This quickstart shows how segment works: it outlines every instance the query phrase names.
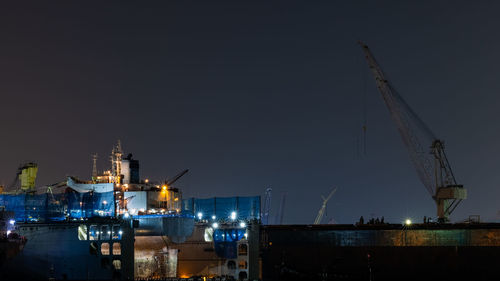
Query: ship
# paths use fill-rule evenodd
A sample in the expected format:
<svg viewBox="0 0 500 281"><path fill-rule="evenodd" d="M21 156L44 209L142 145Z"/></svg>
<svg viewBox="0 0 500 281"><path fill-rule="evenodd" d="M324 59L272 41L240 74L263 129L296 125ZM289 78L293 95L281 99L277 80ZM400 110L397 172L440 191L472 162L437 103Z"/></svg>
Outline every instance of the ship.
<svg viewBox="0 0 500 281"><path fill-rule="evenodd" d="M60 182L39 188L34 187L39 165L35 163L25 163L20 166L17 174L18 188L0 193L0 207L12 213L10 235L23 238L23 250L11 256L1 266L0 275L1 279L98 280L122 280L172 278L199 276L219 277L232 279L256 277L258 254L258 227L260 220L260 197L196 198L183 199L181 190L174 185L189 170L184 170L164 182L140 178L138 161L129 154L124 158L120 142L112 149L110 169L98 174L96 167L97 156L93 155L93 166L91 179L86 181L70 175ZM197 258L202 254L204 259Z"/></svg>
<svg viewBox="0 0 500 281"><path fill-rule="evenodd" d="M184 170L164 182L139 178L139 162L130 155L122 157L121 148L118 144L113 150L110 170L98 174L94 168L90 181L71 176L60 182L41 188L34 188L37 171L36 163L21 164L18 173L19 189L0 193L0 212L4 222L2 230L8 239L0 241L3 256L0 271L1 280L19 279L70 280L303 280L438 280L464 279L489 280L498 278L495 265L500 261L500 223L481 223L479 218L456 224L434 222L393 224L373 221L353 224L274 225L262 224L261 196L244 196L197 198L183 198L181 189L176 187L176 182L189 171Z"/></svg>
<svg viewBox="0 0 500 281"><path fill-rule="evenodd" d="M0 207L14 215L9 221L9 237L21 237L25 242L21 251L15 255L9 254L13 251L2 251L10 256L2 265L0 276L6 278L73 280L134 280L134 242L136 234L156 232L175 241L182 241L191 234L194 224L194 215L181 213L182 193L177 189L162 183L139 179L138 161L133 159L131 155L122 158L121 145L119 142L113 149L111 157L111 169L99 174L95 173L95 160L92 179L87 181L71 176L60 182L39 188L34 187L38 168L37 163L25 163L18 168L17 178L19 185L14 190L4 191L0 194ZM135 209L136 204L143 202L139 198L147 198L144 208Z"/></svg>

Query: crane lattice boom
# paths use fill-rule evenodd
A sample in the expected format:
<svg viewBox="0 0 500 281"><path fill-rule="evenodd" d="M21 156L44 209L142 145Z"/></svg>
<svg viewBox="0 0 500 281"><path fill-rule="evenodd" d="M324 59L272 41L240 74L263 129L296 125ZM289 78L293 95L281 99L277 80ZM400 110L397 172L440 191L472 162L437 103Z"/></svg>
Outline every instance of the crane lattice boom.
<svg viewBox="0 0 500 281"><path fill-rule="evenodd" d="M327 203L334 194L336 192L337 188L334 188L330 193L327 198L326 198L322 196L323 202L321 207L313 224L320 224L321 221L323 217L324 213L326 209Z"/></svg>
<svg viewBox="0 0 500 281"><path fill-rule="evenodd" d="M410 107L387 79L384 73L367 46L359 41L364 53L370 69L375 78L376 84L390 112L392 118L396 125L404 143L407 148L418 175L420 179L436 203L438 209L437 213L439 220L444 221L448 220L448 217L462 200L466 198L466 191L462 185L458 185L444 151L444 145L442 141L436 138L434 134Z"/></svg>
<svg viewBox="0 0 500 281"><path fill-rule="evenodd" d="M272 188L267 188L265 194L265 200L263 208L262 219L262 224L265 225L270 224L269 218L271 206L272 192Z"/></svg>

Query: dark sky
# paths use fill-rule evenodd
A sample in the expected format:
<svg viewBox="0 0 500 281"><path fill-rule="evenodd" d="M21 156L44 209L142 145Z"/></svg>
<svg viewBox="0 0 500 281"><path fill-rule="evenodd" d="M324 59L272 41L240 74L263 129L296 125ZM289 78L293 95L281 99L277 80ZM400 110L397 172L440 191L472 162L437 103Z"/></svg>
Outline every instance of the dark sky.
<svg viewBox="0 0 500 281"><path fill-rule="evenodd" d="M0 183L10 184L21 161L36 161L39 165L38 185L54 183L72 174L88 180L91 172L91 152L100 153L99 170L107 168L110 149L120 138L126 153L130 152L141 161L141 176L153 179L165 179L186 168L191 170L178 184L186 197L263 195L266 187L273 187L273 209L278 208L280 192L288 192L284 218L285 223L312 223L321 204L320 196L325 195L335 186L338 190L328 206L325 222L333 218L340 223L352 223L360 217L381 216L392 222L400 222L408 216L420 221L424 215L435 216L435 204L417 177L407 152L369 73L357 40L363 40L368 44L400 93L436 134L446 142L448 156L458 180L468 188L469 198L453 213L452 220L460 220L477 213L484 220L498 220L500 149L499 104L500 26L499 5L485 0L463 5L455 1L321 1L157 1L112 2L104 1L16 2L16 6L0 5ZM356 146L361 134L365 103L367 118L366 156Z"/></svg>

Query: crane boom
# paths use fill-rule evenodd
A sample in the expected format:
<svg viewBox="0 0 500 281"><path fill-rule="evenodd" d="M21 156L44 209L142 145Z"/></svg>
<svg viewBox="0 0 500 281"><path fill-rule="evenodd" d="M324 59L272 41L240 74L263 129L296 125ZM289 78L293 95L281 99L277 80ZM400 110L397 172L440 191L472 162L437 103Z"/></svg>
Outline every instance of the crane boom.
<svg viewBox="0 0 500 281"><path fill-rule="evenodd" d="M171 179L167 180L166 183L168 186L172 185L174 183L187 173L189 170L190 169L186 169L184 170L175 176Z"/></svg>
<svg viewBox="0 0 500 281"><path fill-rule="evenodd" d="M377 87L381 94L387 107L390 111L391 117L395 123L404 143L407 148L418 175L423 184L437 204L437 216L440 221L447 221L449 216L462 200L466 198L466 189L461 185L457 184L456 180L444 151L444 143L436 137L430 129L419 117L399 94L389 81L372 54L367 45L359 41L370 69L374 76Z"/></svg>
<svg viewBox="0 0 500 281"><path fill-rule="evenodd" d="M337 188L334 188L330 193L327 198L321 196L323 200L322 206L321 207L313 224L320 224L321 221L323 217L324 213L325 212L327 203L334 194L336 192Z"/></svg>

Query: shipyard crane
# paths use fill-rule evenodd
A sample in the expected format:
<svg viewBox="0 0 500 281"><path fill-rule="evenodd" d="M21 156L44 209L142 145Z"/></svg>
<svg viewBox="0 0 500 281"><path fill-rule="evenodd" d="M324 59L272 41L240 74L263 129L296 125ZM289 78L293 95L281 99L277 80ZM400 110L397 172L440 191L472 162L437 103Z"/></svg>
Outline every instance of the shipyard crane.
<svg viewBox="0 0 500 281"><path fill-rule="evenodd" d="M186 169L184 170L172 178L166 181L165 184L168 186L172 185L174 183L187 173L189 170L190 169Z"/></svg>
<svg viewBox="0 0 500 281"><path fill-rule="evenodd" d="M271 207L272 189L273 188L267 188L265 194L265 200L263 208L262 220L262 224L265 225L269 224L269 216Z"/></svg>
<svg viewBox="0 0 500 281"><path fill-rule="evenodd" d="M281 225L283 221L284 211L285 204L287 193L288 192L283 192L281 195L279 208L278 209L278 214L276 215L275 224L277 225Z"/></svg>
<svg viewBox="0 0 500 281"><path fill-rule="evenodd" d="M337 188L334 188L326 198L322 196L323 202L321 207L313 224L320 224L321 221L323 217L324 213L326 209L327 203L331 198L334 194L336 192Z"/></svg>
<svg viewBox="0 0 500 281"><path fill-rule="evenodd" d="M372 54L368 46L361 42L359 42L365 55L366 60L372 73L374 76L377 87L381 94L394 122L395 122L404 144L408 150L414 166L420 179L432 197L436 204L438 221L445 222L449 220L450 214L454 211L461 201L467 197L467 193L465 188L457 183L454 175L444 150L444 144L442 140L438 139L425 123L418 116L406 102L387 79L384 73Z"/></svg>

